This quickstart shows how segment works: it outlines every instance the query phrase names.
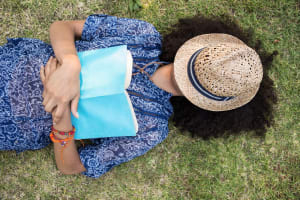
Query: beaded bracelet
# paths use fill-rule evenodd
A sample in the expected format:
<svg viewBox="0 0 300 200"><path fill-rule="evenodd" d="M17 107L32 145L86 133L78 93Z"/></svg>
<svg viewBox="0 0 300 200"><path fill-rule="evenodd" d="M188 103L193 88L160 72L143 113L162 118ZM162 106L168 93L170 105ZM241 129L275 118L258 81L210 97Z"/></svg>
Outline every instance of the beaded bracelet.
<svg viewBox="0 0 300 200"><path fill-rule="evenodd" d="M64 139L60 139L56 138L54 132L51 132L50 134L50 138L53 143L59 143L64 147L68 142L69 141L73 140L74 136L74 135Z"/></svg>
<svg viewBox="0 0 300 200"><path fill-rule="evenodd" d="M50 133L50 138L53 143L59 143L63 146L62 147L60 151L60 155L62 162L63 160L63 166L64 164L63 153L64 147L65 149L69 142L70 141L74 139L74 136L75 128L73 127L72 131L68 132L62 132L58 131L52 127L52 131ZM55 133L60 133L58 134L64 133L63 135L67 135L68 137L64 139L59 139L55 137Z"/></svg>
<svg viewBox="0 0 300 200"><path fill-rule="evenodd" d="M71 131L67 132L60 131L56 130L52 125L51 130L51 132L55 133L53 134L58 134L66 136L70 136L74 135L75 131L75 127L73 126Z"/></svg>

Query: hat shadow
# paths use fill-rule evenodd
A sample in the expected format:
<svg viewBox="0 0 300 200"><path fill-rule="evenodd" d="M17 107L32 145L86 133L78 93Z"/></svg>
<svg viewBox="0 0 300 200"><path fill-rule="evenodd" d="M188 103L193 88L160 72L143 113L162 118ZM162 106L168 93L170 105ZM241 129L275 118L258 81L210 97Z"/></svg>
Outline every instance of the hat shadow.
<svg viewBox="0 0 300 200"><path fill-rule="evenodd" d="M261 41L254 38L254 33L253 29L249 29L243 30L233 18L224 14L223 16L213 17L195 16L190 18L180 19L178 23L172 26L168 33L164 35L163 42L163 52L161 56L161 60L173 62L177 51L182 44L191 38L201 34L214 33L224 33L232 35L238 38L258 53L262 62L264 75L259 89L255 97L247 104L234 110L218 112L208 111L197 107L191 103L184 97L172 97L171 102L173 106L174 113L170 120L184 134L189 134L193 137L200 137L204 139L208 139L212 137L226 137L230 135L238 135L247 132L254 132L255 135L263 137L267 130L274 122L274 107L277 102L277 96L273 81L269 76L268 72L272 66L273 60L278 53L277 51L267 52L264 48Z"/></svg>

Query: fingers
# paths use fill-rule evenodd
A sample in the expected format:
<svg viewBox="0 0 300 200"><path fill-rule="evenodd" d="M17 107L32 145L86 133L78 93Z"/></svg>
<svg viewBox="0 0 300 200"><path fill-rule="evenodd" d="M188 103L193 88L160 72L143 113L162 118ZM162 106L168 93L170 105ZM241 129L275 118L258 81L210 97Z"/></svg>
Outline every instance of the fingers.
<svg viewBox="0 0 300 200"><path fill-rule="evenodd" d="M63 114L67 107L65 107L69 104L61 104L56 107L56 111L53 116L53 122L54 124L58 123L61 119L63 115Z"/></svg>
<svg viewBox="0 0 300 200"><path fill-rule="evenodd" d="M51 63L53 59L52 55L46 64L45 69L45 75L46 79L48 79L50 75L50 72L51 68L50 70Z"/></svg>
<svg viewBox="0 0 300 200"><path fill-rule="evenodd" d="M79 118L78 112L77 111L79 99L80 96L78 94L71 102L71 111L73 115L77 118Z"/></svg>
<svg viewBox="0 0 300 200"><path fill-rule="evenodd" d="M45 71L44 66L41 66L40 71L40 78L44 86L45 80Z"/></svg>
<svg viewBox="0 0 300 200"><path fill-rule="evenodd" d="M57 66L57 59L56 58L52 58L50 65L50 75L56 70Z"/></svg>
<svg viewBox="0 0 300 200"><path fill-rule="evenodd" d="M48 92L45 91L46 88L44 88L43 95L43 99L44 97L42 105L43 104L44 105L44 108L47 104L51 97Z"/></svg>
<svg viewBox="0 0 300 200"><path fill-rule="evenodd" d="M57 68L58 62L56 58L54 58L51 56L48 61L46 65L44 70L45 78L46 79L48 79L51 75Z"/></svg>
<svg viewBox="0 0 300 200"><path fill-rule="evenodd" d="M53 125L57 124L53 121L56 111L57 111L57 108L54 108L54 109L51 114L52 114L52 121Z"/></svg>
<svg viewBox="0 0 300 200"><path fill-rule="evenodd" d="M61 115L65 112L66 108L66 103L69 107L70 100L74 100L72 105L72 109L74 114L74 116L78 117L77 110L77 106L79 99L79 93L76 97L75 89L79 91L79 80L73 78L70 74L74 73L69 68L65 68L61 67L56 58L50 57L45 66L41 68L40 72L40 76L44 86L44 90L42 95L44 99L43 103L45 111L53 113L54 117L54 121L60 121ZM76 72L76 77L78 75ZM76 85L76 87L73 86Z"/></svg>
<svg viewBox="0 0 300 200"><path fill-rule="evenodd" d="M49 99L44 105L44 103L43 101L44 108L46 112L50 112L51 113L56 106L56 104L53 98Z"/></svg>
<svg viewBox="0 0 300 200"><path fill-rule="evenodd" d="M44 91L43 92L42 97L45 98L47 92L46 84L47 81L51 75L57 68L58 62L56 58L54 58L51 56L47 62L45 67L43 66L41 66L40 71L40 76L42 83L44 87ZM46 105L47 103L48 102L44 100L44 103L42 104Z"/></svg>

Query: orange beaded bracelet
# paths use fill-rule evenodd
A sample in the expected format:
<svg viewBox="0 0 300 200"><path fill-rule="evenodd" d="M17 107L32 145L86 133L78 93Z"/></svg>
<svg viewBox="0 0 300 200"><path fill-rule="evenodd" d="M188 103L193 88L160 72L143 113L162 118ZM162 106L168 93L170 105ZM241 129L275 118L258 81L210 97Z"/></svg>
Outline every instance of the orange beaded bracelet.
<svg viewBox="0 0 300 200"><path fill-rule="evenodd" d="M74 136L69 137L64 139L58 139L56 138L54 133L52 131L50 134L50 138L53 143L59 143L63 146L65 146L68 142L69 141L73 140Z"/></svg>
<svg viewBox="0 0 300 200"><path fill-rule="evenodd" d="M63 153L64 147L65 149L69 142L70 141L74 139L74 136L75 128L73 127L72 131L68 132L62 132L58 131L52 127L52 131L50 133L50 138L53 143L60 143L62 146L61 151L60 149L61 159L63 162L64 165ZM68 137L64 139L59 139L55 137L55 133L59 133L60 135L67 135ZM62 133L64 133L64 134L60 134Z"/></svg>

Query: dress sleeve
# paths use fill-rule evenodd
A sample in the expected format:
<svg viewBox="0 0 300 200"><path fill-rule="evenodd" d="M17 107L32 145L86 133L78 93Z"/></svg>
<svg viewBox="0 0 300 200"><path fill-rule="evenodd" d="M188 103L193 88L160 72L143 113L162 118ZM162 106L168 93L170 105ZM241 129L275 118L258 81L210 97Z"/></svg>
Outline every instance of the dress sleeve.
<svg viewBox="0 0 300 200"><path fill-rule="evenodd" d="M103 37L118 37L127 36L148 35L159 35L158 31L157 31L153 25L144 21L135 19L121 18L114 16L104 15L98 14L96 15L90 15L87 19L84 26L81 39L87 41L91 41L99 39Z"/></svg>
<svg viewBox="0 0 300 200"><path fill-rule="evenodd" d="M135 137L124 137L104 138L103 141L96 144L86 146L80 149L79 148L79 153L81 161L87 170L83 174L96 179L114 167L122 163L127 162L131 160L136 157L141 156L161 142L167 137L168 131L167 120L163 120L163 124L161 124L143 131L139 131Z"/></svg>

